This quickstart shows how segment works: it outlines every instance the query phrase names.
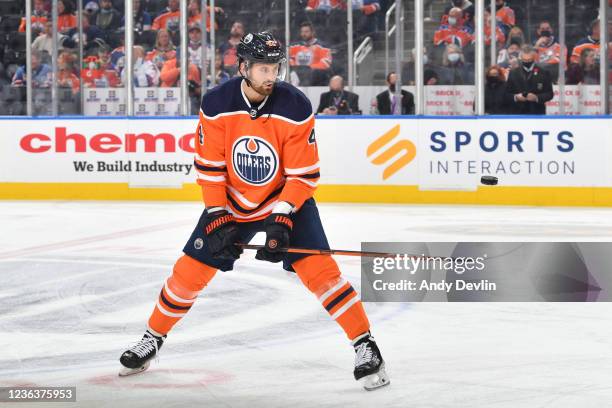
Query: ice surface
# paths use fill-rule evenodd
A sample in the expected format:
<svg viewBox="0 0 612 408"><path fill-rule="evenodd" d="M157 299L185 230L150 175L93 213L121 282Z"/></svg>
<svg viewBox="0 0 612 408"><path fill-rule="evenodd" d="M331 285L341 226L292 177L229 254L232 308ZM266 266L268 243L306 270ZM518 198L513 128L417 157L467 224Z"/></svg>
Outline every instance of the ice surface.
<svg viewBox="0 0 612 408"><path fill-rule="evenodd" d="M604 303L578 304L531 303L463 304L437 303L365 305L392 381L390 386L368 394L352 379L353 352L342 331L292 273L283 272L277 265L255 261L251 252L238 262L234 271L218 274L201 295L189 314L171 332L158 359L146 373L128 378L118 378L120 352L140 338L162 284L199 216L201 205L194 203L48 202L0 202L0 385L77 386L77 403L52 404L69 407L428 407L612 407L612 305ZM608 241L612 239L612 209L507 207L323 205L319 206L331 246L342 249L359 249L361 241ZM359 259L338 257L344 275L359 289ZM22 403L20 407L43 405Z"/></svg>

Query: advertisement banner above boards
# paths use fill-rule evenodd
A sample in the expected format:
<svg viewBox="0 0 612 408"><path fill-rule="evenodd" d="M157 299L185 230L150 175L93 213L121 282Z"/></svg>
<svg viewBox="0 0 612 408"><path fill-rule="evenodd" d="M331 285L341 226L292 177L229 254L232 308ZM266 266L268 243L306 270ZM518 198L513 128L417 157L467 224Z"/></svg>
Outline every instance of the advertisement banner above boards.
<svg viewBox="0 0 612 408"><path fill-rule="evenodd" d="M331 118L317 119L315 133L321 161L321 178L317 197L323 201L422 203L463 203L565 205L612 205L612 118L455 118L409 117ZM178 119L10 119L2 120L4 132L0 140L0 198L163 199L200 199L199 189L194 183L193 157L197 117ZM499 177L499 186L481 186L480 179L484 174Z"/></svg>

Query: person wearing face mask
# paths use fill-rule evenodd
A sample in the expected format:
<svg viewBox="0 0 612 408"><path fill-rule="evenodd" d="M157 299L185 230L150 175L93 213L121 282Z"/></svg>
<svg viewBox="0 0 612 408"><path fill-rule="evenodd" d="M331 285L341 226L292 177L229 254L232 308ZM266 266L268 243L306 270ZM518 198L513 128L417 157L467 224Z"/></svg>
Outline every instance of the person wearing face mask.
<svg viewBox="0 0 612 408"><path fill-rule="evenodd" d="M390 72L387 76L386 81L389 88L376 96L376 103L379 114L386 115L395 114L395 112L397 105L401 104L401 115L410 115L414 114L414 98L412 93L402 89L401 94L400 101L397 100L395 92L396 90L396 84L397 76L394 72Z"/></svg>
<svg viewBox="0 0 612 408"><path fill-rule="evenodd" d="M502 68L496 65L492 65L486 72L485 97L485 114L509 114L508 103L508 98L506 92L506 83Z"/></svg>
<svg viewBox="0 0 612 408"><path fill-rule="evenodd" d="M461 47L465 47L473 42L474 38L469 29L463 25L463 11L459 8L452 8L449 13L447 25L442 25L434 34L433 42L435 46L442 47L448 44L456 44Z"/></svg>
<svg viewBox="0 0 612 408"><path fill-rule="evenodd" d="M545 103L553 99L553 94L552 81L549 73L536 64L537 51L531 45L524 45L521 50L520 57L521 66L510 71L506 93L507 99L511 101L511 113L515 114L534 115L542 115L546 113L546 108Z"/></svg>
<svg viewBox="0 0 612 408"><path fill-rule="evenodd" d="M461 48L454 44L448 44L445 50L443 57L442 67L439 68L439 77L441 85L474 85L474 72L473 65L465 62L465 59Z"/></svg>
<svg viewBox="0 0 612 408"><path fill-rule="evenodd" d="M436 85L438 82L438 76L436 72L436 67L432 64L430 59L428 55L427 48L423 46L423 61L424 83L426 85ZM412 59L404 63L402 69L402 82L408 85L415 85L415 75L414 68L416 59L415 54L416 49L414 47L411 52L412 56Z"/></svg>
<svg viewBox="0 0 612 408"><path fill-rule="evenodd" d="M551 74L552 82L556 82L558 75L558 65L561 60L561 47L553 33L552 26L550 22L546 20L540 22L536 31L536 38L534 45L538 53L538 63ZM566 58L567 54L565 51L563 57Z"/></svg>
<svg viewBox="0 0 612 408"><path fill-rule="evenodd" d="M462 10L462 16L463 24L473 30L474 25L473 18L474 20L475 10L473 2L466 0L451 0L450 5L445 8L440 24L443 25L448 24L449 15L451 8L458 8Z"/></svg>

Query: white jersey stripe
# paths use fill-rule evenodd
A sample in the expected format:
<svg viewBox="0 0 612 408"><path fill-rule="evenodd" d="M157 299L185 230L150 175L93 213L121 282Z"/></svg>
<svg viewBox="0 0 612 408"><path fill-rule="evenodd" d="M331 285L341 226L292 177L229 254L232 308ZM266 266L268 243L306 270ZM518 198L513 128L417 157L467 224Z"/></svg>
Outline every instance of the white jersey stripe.
<svg viewBox="0 0 612 408"><path fill-rule="evenodd" d="M159 311L163 314L170 317L182 317L187 313L173 313L166 310L164 308L159 302L159 298L156 305Z"/></svg>
<svg viewBox="0 0 612 408"><path fill-rule="evenodd" d="M329 289L319 297L319 301L322 303L330 296L335 292L338 290L348 282L342 278L338 283Z"/></svg>
<svg viewBox="0 0 612 408"><path fill-rule="evenodd" d="M198 155L197 155L194 157L196 161L200 162L202 162L198 164L213 166L216 167L221 167L226 166L226 162L224 161L212 161L205 159L202 157Z"/></svg>
<svg viewBox="0 0 612 408"><path fill-rule="evenodd" d="M285 174L290 175L300 175L311 171L319 168L320 167L320 163L318 162L313 165L305 167L299 168L288 168L286 167L284 168Z"/></svg>
<svg viewBox="0 0 612 408"><path fill-rule="evenodd" d="M287 177L287 180L297 180L302 182L306 184L311 187L317 187L317 183L316 182L312 182L299 177Z"/></svg>
<svg viewBox="0 0 612 408"><path fill-rule="evenodd" d="M164 288L169 297L173 300L177 302L186 303L194 303L196 299L195 298L190 300L185 299L180 297L172 292L169 288L167 284L167 279L164 284Z"/></svg>
<svg viewBox="0 0 612 408"><path fill-rule="evenodd" d="M206 181L215 182L222 182L226 180L225 176L209 176L202 174L198 172L197 175L198 179L201 179Z"/></svg>
<svg viewBox="0 0 612 408"><path fill-rule="evenodd" d="M358 302L359 302L359 297L360 296L356 295L354 297L339 309L330 317L334 320L335 320L339 317L345 312L353 305Z"/></svg>

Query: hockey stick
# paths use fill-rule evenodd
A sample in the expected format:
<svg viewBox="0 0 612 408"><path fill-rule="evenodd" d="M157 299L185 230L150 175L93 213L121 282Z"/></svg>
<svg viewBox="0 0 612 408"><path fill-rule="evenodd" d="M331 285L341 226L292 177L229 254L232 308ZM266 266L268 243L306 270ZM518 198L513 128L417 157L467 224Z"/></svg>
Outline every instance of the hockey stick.
<svg viewBox="0 0 612 408"><path fill-rule="evenodd" d="M342 250L330 249L329 250L323 249L295 248L281 248L279 252L325 255L340 255L349 256L372 257L388 257L403 256L405 255L410 258L438 258L436 257L420 256L414 255L394 253L373 252L363 251ZM248 249L255 250L264 249L265 245L255 245L238 243L237 245L244 249Z"/></svg>

